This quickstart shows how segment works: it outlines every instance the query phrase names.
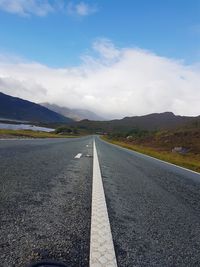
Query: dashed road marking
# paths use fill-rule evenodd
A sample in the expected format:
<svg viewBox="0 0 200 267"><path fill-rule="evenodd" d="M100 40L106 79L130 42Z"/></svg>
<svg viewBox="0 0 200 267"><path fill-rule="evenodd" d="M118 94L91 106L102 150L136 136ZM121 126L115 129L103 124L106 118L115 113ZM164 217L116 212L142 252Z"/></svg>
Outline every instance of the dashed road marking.
<svg viewBox="0 0 200 267"><path fill-rule="evenodd" d="M77 159L81 158L82 154L83 153L79 153L73 158L79 158Z"/></svg>
<svg viewBox="0 0 200 267"><path fill-rule="evenodd" d="M94 140L93 149L93 177L92 200L92 207L91 226L91 230L90 253L90 267L117 267L116 257L113 242L107 209L101 174L95 142Z"/></svg>

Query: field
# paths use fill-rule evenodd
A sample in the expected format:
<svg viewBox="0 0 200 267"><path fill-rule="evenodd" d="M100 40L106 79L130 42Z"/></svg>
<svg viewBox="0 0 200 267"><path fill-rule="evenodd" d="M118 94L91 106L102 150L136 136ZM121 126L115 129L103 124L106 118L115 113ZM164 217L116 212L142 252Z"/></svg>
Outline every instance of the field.
<svg viewBox="0 0 200 267"><path fill-rule="evenodd" d="M16 130L0 129L0 139L5 138L67 138L78 137L74 135L62 135L54 133L41 132L28 130Z"/></svg>

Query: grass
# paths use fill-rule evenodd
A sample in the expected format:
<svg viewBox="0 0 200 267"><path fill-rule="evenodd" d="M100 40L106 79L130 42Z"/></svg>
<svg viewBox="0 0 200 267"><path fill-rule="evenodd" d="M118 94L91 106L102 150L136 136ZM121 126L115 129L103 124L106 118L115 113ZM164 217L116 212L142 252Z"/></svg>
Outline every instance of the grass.
<svg viewBox="0 0 200 267"><path fill-rule="evenodd" d="M0 129L0 137L9 138L19 137L20 138L69 138L78 137L74 135L60 135L53 132L54 133L41 132L37 131L25 130L16 130L4 129Z"/></svg>
<svg viewBox="0 0 200 267"><path fill-rule="evenodd" d="M167 162L172 163L176 165L190 169L197 172L200 172L200 154L196 154L190 153L182 155L183 154L174 153L167 151L157 151L153 148L144 146L143 145L129 144L122 141L117 141L104 136L103 135L102 139L116 145L132 150L142 153Z"/></svg>

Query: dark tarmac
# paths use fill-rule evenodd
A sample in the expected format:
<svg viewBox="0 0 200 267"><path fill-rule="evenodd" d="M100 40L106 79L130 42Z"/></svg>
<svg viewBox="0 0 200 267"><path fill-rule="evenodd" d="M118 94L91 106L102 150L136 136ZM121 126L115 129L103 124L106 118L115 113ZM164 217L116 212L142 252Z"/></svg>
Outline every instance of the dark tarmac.
<svg viewBox="0 0 200 267"><path fill-rule="evenodd" d="M0 267L25 267L30 263L43 259L59 260L70 266L89 266L92 183L92 168L93 164L92 151L93 136L73 139L18 140L0 141ZM150 266L176 266L187 267L200 266L200 175L128 150L109 144L95 137L101 171L116 255L119 267ZM79 152L83 156L79 159L74 158Z"/></svg>

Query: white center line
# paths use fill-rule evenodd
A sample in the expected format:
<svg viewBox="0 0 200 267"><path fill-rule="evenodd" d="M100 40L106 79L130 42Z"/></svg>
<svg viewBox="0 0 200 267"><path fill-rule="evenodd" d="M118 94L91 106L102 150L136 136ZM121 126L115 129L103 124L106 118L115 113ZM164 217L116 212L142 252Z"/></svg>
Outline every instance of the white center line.
<svg viewBox="0 0 200 267"><path fill-rule="evenodd" d="M92 207L91 226L91 230L90 253L90 267L96 267L94 266L105 267L117 267L116 257L113 242L107 209L101 174L95 142L94 140L93 151L93 177L92 200Z"/></svg>
<svg viewBox="0 0 200 267"><path fill-rule="evenodd" d="M82 154L83 153L79 153L73 158L79 158L77 159L81 158Z"/></svg>

